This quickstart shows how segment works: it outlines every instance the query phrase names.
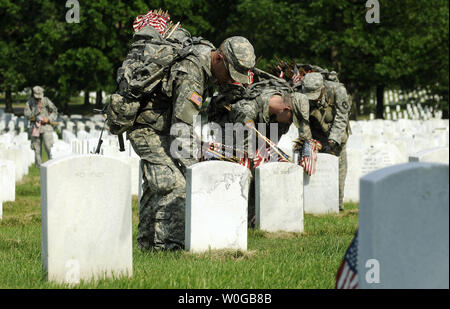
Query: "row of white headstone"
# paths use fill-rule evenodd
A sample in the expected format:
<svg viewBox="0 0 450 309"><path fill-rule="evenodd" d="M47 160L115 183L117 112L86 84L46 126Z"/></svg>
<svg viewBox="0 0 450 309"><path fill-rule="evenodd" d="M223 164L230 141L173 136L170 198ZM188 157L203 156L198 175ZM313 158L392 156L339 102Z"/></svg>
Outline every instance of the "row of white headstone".
<svg viewBox="0 0 450 309"><path fill-rule="evenodd" d="M101 132L102 131L94 130L89 133L83 130L78 131L76 135L67 129L63 129L62 134L62 139L56 141L51 150L52 156L54 159L74 154L82 155L87 154L93 154L96 152ZM102 136L102 143L100 149L100 154L118 158L130 164L131 174L131 195L138 195L139 188L140 184L139 175L140 157L135 152L129 141L125 141L125 151L121 152L119 149L118 140L117 136L111 134L105 129Z"/></svg>
<svg viewBox="0 0 450 309"><path fill-rule="evenodd" d="M404 163L411 161L449 163L449 127L448 120L419 121L407 120L394 121L380 120L372 121L351 121L352 132L347 143L347 155L348 167L345 185L344 196L344 202L359 202L359 178L375 170L394 165Z"/></svg>
<svg viewBox="0 0 450 309"><path fill-rule="evenodd" d="M104 115L98 115L91 116L73 115L69 116L63 115L59 115L57 120L58 124L57 127L62 134L62 139L59 139L57 134L53 132L53 137L54 143L50 155L51 158L59 158L63 156L74 154L90 154L95 152L97 147L102 128L104 124ZM112 135L105 129L102 136L103 142L101 149L101 154L117 157L130 163L132 175L131 181L132 183L132 194L137 196L139 188L139 169L140 159L133 149L128 141L125 144L125 152L119 152L117 136ZM0 159L2 138L7 145L11 145L13 140L20 136L20 143L30 144L29 137L29 133L17 130L17 123L21 124L24 119L24 129L27 130L29 125L28 121L22 117L18 117L13 114L7 114L3 113L0 120L9 123L12 129L7 132L0 135ZM28 149L26 152L32 162L34 162L34 155L27 145L22 146ZM21 179L21 167L18 165L18 180Z"/></svg>
<svg viewBox="0 0 450 309"><path fill-rule="evenodd" d="M424 103L430 101L438 102L442 100L442 96L435 94L428 93L426 90L417 90L405 92L406 91L392 90L385 90L383 96L384 94L384 100L385 104L389 105L393 105L406 102L413 102ZM373 96L369 98L369 104L376 104L376 98L374 94Z"/></svg>
<svg viewBox="0 0 450 309"><path fill-rule="evenodd" d="M107 156L92 155L68 156L52 160L41 166L42 236L43 264L48 273L49 280L70 283L74 280L74 269L78 271L75 281L116 273L131 274L131 228L130 169L128 164L122 160ZM186 226L186 249L195 252L200 252L212 249L224 249L247 250L247 233L248 171L245 167L227 162L212 161L199 163L189 167L187 175ZM317 201L313 198L319 195L311 180L308 186L303 187L303 170L297 165L285 163L272 163L258 167L256 175L256 223L259 228L269 231L303 232L304 198ZM333 212L338 212L336 189ZM318 202L319 211L330 212L330 209L321 209L322 205ZM274 185L279 190L273 191Z"/></svg>
<svg viewBox="0 0 450 309"><path fill-rule="evenodd" d="M360 177L378 169L411 161L449 163L449 120L431 120L425 121L404 119L396 121L383 120L363 121L350 121L351 133L346 145L347 153L347 171L344 194L344 202L359 202L359 181ZM281 137L278 146L288 154L292 156L292 141L298 137L298 130L292 125L287 134ZM319 169L330 169L330 175L333 175L331 169L319 161L317 165ZM326 175L323 181L323 185L329 185ZM324 171L324 176L328 172Z"/></svg>
<svg viewBox="0 0 450 309"><path fill-rule="evenodd" d="M440 120L443 116L443 112L440 110L435 110L431 107L425 106L424 108L419 104L406 104L406 109L401 109L400 105L393 106L386 106L383 115L384 119L389 120L409 119L410 120L434 120L432 119ZM375 120L375 114L370 112L369 116L369 120ZM391 110L391 107L394 109L396 110Z"/></svg>
<svg viewBox="0 0 450 309"><path fill-rule="evenodd" d="M42 245L42 261L50 280L62 283L76 284L80 281L115 276L132 276L132 237L130 183L131 171L124 161L106 156L85 155L60 158L43 164L41 173ZM407 163L375 171L361 178L361 197L359 221L358 273L362 288L448 287L448 165L429 163ZM213 249L247 250L247 210L249 174L245 167L227 162L211 161L194 164L187 170L185 243L187 251L198 252ZM260 229L299 231L303 230L303 212L301 200L303 173L298 166L287 163L269 163L258 168L256 174L256 198L257 224ZM380 279L377 286L365 278L368 260L379 262ZM324 191L315 193L325 195Z"/></svg>
<svg viewBox="0 0 450 309"><path fill-rule="evenodd" d="M29 168L34 162L34 152L31 148L31 144L27 137L27 133L22 133L15 135L12 133L0 134L0 221L2 218L2 206L3 202L11 202L15 201L16 193L15 194L16 186L16 182L22 181L23 177L28 174Z"/></svg>

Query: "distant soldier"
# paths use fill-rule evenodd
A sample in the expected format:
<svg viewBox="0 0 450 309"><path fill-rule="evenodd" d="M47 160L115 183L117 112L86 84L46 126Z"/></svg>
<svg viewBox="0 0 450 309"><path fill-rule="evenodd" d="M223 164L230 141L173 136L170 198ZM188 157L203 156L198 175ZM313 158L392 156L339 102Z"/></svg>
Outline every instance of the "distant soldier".
<svg viewBox="0 0 450 309"><path fill-rule="evenodd" d="M310 105L309 120L312 136L312 138L320 141L323 147L322 152L331 154L339 157L339 209L343 210L344 185L347 172L347 164L346 143L350 133L349 116L351 112L351 107L345 86L338 82L323 79L323 74L316 72L305 74L301 86L301 91L308 97Z"/></svg>
<svg viewBox="0 0 450 309"><path fill-rule="evenodd" d="M24 114L29 120L31 124L31 146L35 153L35 165L38 169L42 163L41 152L41 144L44 143L45 149L50 159L51 157L51 148L54 142L53 137L53 131L52 122L55 122L57 118L57 107L46 97L44 97L44 89L38 85L32 88L32 95L25 106Z"/></svg>

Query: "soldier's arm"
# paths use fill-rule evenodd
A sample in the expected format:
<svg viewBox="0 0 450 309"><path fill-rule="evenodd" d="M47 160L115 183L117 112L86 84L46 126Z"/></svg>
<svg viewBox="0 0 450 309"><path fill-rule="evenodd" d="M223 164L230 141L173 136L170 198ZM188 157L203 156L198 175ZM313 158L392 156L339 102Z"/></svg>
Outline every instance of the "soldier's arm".
<svg viewBox="0 0 450 309"><path fill-rule="evenodd" d="M24 116L30 120L30 121L34 121L31 119L34 118L34 114L33 116L30 106L32 102L30 98L25 105L24 112Z"/></svg>
<svg viewBox="0 0 450 309"><path fill-rule="evenodd" d="M243 99L231 105L230 115L230 119L233 124L233 128L234 142L237 148L241 148L249 150L250 143L255 140L251 137L255 133L249 128L253 126L253 127L257 128L258 116L258 109L259 107L256 100L249 100ZM240 125L248 127L243 127L244 131L240 132ZM248 132L246 137L245 131ZM226 135L230 132L225 132Z"/></svg>
<svg viewBox="0 0 450 309"><path fill-rule="evenodd" d="M199 154L197 146L200 146L200 137L195 134L194 127L195 116L197 117L204 102L204 96L205 82L200 68L189 60L184 60L172 67L169 78L170 86L165 88L166 94L171 94L173 107L172 118L171 125L180 124L180 123L189 128L189 132L184 132L180 135L179 133L173 133L172 139L176 140L178 145L184 145L182 151L177 156L184 168L196 162L199 158Z"/></svg>
<svg viewBox="0 0 450 309"><path fill-rule="evenodd" d="M57 109L53 102L50 99L46 98L48 106L49 116L49 122L55 122L57 119L58 114Z"/></svg>
<svg viewBox="0 0 450 309"><path fill-rule="evenodd" d="M308 98L304 95L300 93L295 93L294 96L295 99L293 107L294 119L294 124L298 129L299 137L304 137L307 139L312 139L312 133L310 128L309 119L309 102Z"/></svg>
<svg viewBox="0 0 450 309"><path fill-rule="evenodd" d="M205 98L203 97L205 90L205 83L202 72L200 67L188 60L184 60L177 64L172 68L170 76L171 84L171 89L170 89L173 100L173 109L172 124L181 121L191 126L193 125L194 117L196 117L199 113Z"/></svg>
<svg viewBox="0 0 450 309"><path fill-rule="evenodd" d="M336 90L335 95L336 103L335 101L336 107L336 115L331 128L329 139L335 140L337 143L341 144L341 140L343 136L347 126L350 112L351 112L351 108L346 90L344 86L339 86Z"/></svg>
<svg viewBox="0 0 450 309"><path fill-rule="evenodd" d="M257 114L258 106L256 100L246 100L244 99L239 101L231 106L231 120L235 123L240 123L245 124L249 122L256 124L257 120Z"/></svg>

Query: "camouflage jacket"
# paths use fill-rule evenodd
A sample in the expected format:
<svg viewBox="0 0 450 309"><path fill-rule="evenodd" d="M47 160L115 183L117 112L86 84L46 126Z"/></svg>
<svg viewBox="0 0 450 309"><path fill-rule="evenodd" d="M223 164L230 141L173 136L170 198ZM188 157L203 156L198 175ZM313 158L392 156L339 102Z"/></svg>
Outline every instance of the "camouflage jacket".
<svg viewBox="0 0 450 309"><path fill-rule="evenodd" d="M253 121L259 130L258 123L266 124L266 128L265 132L261 132L270 138L271 137L277 136L278 139L289 130L291 123L278 123L276 121L275 115L269 115L269 101L272 96L277 95L291 95L293 116L292 121L299 131L301 135L311 136L308 119L309 111L309 107L308 100L305 95L297 92L286 93L272 88L262 89L260 94L253 99L244 99L239 101L231 106L230 118L234 123L239 122L244 124L249 121ZM277 129L277 133L275 136L275 132L270 132L270 124L277 123Z"/></svg>
<svg viewBox="0 0 450 309"><path fill-rule="evenodd" d="M26 104L24 110L24 114L30 121L33 125L38 119L48 118L50 122L55 122L58 115L56 106L51 102L52 101L45 96L42 100L43 104L41 108L39 108L39 103L34 97L30 97L30 98ZM41 133L48 132L52 132L53 130L51 124L46 124L42 126Z"/></svg>
<svg viewBox="0 0 450 309"><path fill-rule="evenodd" d="M334 140L341 145L346 143L350 132L349 121L349 117L351 110L351 106L347 92L343 84L331 81L325 80L324 83L326 90L320 101L310 101L310 113L309 120L312 134L312 138L316 139L324 143L329 139Z"/></svg>

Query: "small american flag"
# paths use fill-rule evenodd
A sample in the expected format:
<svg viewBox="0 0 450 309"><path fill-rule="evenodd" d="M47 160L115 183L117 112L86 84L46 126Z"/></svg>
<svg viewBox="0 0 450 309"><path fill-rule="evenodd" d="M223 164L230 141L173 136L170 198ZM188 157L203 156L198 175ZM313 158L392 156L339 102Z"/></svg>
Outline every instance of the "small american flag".
<svg viewBox="0 0 450 309"><path fill-rule="evenodd" d="M233 147L216 142L202 142L203 146L202 147L202 156L200 161L217 160L228 161L237 163L249 169L251 168L251 162L247 152L237 149ZM237 156L227 157L227 152Z"/></svg>
<svg viewBox="0 0 450 309"><path fill-rule="evenodd" d="M166 29L167 25L170 20L170 16L166 13L165 13L160 10L154 12L151 10L146 14L137 16L133 24L133 28L136 33L148 25L156 29L162 35Z"/></svg>
<svg viewBox="0 0 450 309"><path fill-rule="evenodd" d="M240 159L240 163L239 164L249 169L251 168L251 162L247 154L243 154L245 155Z"/></svg>
<svg viewBox="0 0 450 309"><path fill-rule="evenodd" d="M203 99L202 98L199 94L194 91L191 95L190 100L198 106L200 107L202 103Z"/></svg>
<svg viewBox="0 0 450 309"><path fill-rule="evenodd" d="M336 284L335 289L356 289L358 286L357 260L358 256L358 231L357 231L353 240L346 252L343 260L336 276Z"/></svg>
<svg viewBox="0 0 450 309"><path fill-rule="evenodd" d="M283 68L279 65L278 64L277 68L280 72L278 77L280 78L284 78L285 74Z"/></svg>
<svg viewBox="0 0 450 309"><path fill-rule="evenodd" d="M276 161L281 162L288 162L288 160L284 157L275 152L268 144L265 148L264 146L256 150L255 155L254 153L253 164L254 168L255 168L262 164L274 161L274 158L276 158Z"/></svg>
<svg viewBox="0 0 450 309"><path fill-rule="evenodd" d="M254 168L256 168L262 164L263 164L269 161L270 155L270 149L264 148L260 149L257 149L254 155L253 160L253 164Z"/></svg>
<svg viewBox="0 0 450 309"><path fill-rule="evenodd" d="M254 80L254 74L250 69L248 72L248 82L249 86L251 84L253 84Z"/></svg>
<svg viewBox="0 0 450 309"><path fill-rule="evenodd" d="M317 154L318 150L318 146L320 142L313 140L305 140L302 151L301 156L301 160L300 164L303 168L304 170L309 176L313 175L316 171Z"/></svg>

